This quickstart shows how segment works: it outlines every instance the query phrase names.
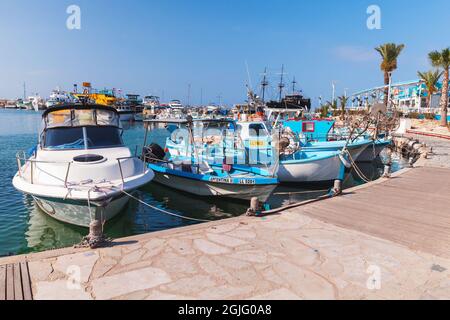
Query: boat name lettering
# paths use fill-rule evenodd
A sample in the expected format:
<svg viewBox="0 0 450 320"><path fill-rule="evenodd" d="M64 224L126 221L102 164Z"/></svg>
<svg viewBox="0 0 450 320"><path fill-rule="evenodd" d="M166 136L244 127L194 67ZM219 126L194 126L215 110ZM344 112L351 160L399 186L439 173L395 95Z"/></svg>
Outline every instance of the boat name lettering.
<svg viewBox="0 0 450 320"><path fill-rule="evenodd" d="M254 179L240 179L239 184L244 185L254 185L256 183Z"/></svg>
<svg viewBox="0 0 450 320"><path fill-rule="evenodd" d="M233 180L230 178L221 178L211 177L210 180L211 182L220 183L227 183L232 184Z"/></svg>

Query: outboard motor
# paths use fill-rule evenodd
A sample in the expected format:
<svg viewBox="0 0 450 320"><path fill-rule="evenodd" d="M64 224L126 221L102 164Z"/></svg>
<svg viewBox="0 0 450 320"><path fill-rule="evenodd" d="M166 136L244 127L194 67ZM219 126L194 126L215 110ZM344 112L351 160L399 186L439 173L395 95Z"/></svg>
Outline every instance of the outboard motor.
<svg viewBox="0 0 450 320"><path fill-rule="evenodd" d="M156 163L160 162L157 160L162 160L165 158L166 154L162 147L155 143L153 143L150 145L145 147L143 151L143 161L150 163Z"/></svg>

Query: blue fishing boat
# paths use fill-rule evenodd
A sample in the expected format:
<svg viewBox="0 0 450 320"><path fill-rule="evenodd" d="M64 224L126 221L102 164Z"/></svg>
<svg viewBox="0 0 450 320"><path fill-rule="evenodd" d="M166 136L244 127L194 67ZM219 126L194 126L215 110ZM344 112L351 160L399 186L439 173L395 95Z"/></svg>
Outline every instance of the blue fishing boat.
<svg viewBox="0 0 450 320"><path fill-rule="evenodd" d="M271 127L270 123L263 121L240 121L237 125L238 130L249 159L254 163L262 159L269 160L277 163L278 168L277 173L278 179L283 183L311 184L324 183L328 183L337 180L343 180L346 166L348 165L347 156L344 150L345 145L340 148L304 148L297 135L290 130L285 130L279 131Z"/></svg>
<svg viewBox="0 0 450 320"><path fill-rule="evenodd" d="M194 135L194 128L198 129L213 124L218 131L222 127L228 125L231 121L214 119L206 120L183 120L179 119L171 120L147 120L147 136L149 128L154 124L161 123L168 125L177 125L180 129L184 129L185 138L177 140L180 148L176 148L172 137L167 139L165 150L155 143L145 147L143 155L149 166L155 173L155 182L182 191L201 196L217 196L243 200L249 200L256 197L263 203L267 200L279 182L274 173L269 170L258 167L253 167L231 163L227 163L226 158L216 153L213 157L209 157L197 146L200 142ZM227 154L225 143L218 148L223 149L223 154Z"/></svg>

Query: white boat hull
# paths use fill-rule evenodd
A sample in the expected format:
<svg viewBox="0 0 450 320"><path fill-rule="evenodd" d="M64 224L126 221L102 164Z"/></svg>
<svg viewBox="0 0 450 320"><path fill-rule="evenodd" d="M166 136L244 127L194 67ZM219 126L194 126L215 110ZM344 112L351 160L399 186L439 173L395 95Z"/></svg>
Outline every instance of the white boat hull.
<svg viewBox="0 0 450 320"><path fill-rule="evenodd" d="M34 196L33 197L38 207L44 212L53 218L62 222L82 227L89 227L90 222L94 219L104 222L109 221L121 212L130 199L126 196L120 197L109 202L104 202L104 205L99 205L92 202L90 210L87 201L75 201L77 202L65 201L62 199L43 198Z"/></svg>
<svg viewBox="0 0 450 320"><path fill-rule="evenodd" d="M320 183L343 179L345 170L345 167L338 155L334 157L307 162L291 163L281 161L279 166L278 175L278 179L283 183Z"/></svg>
<svg viewBox="0 0 450 320"><path fill-rule="evenodd" d="M348 151L349 151L352 158L352 159L356 160L367 148L371 146L371 144L363 144L365 145L356 146L352 146L348 147ZM341 148L336 148L316 147L306 147L301 149L304 151L310 151L312 152L317 151L324 151L329 152L340 151L343 149Z"/></svg>
<svg viewBox="0 0 450 320"><path fill-rule="evenodd" d="M225 197L243 200L251 200L251 198L256 197L262 202L266 202L273 191L276 187L276 185L255 185L251 186L247 185L242 185L219 183L213 183L180 177L163 173L155 172L155 177L153 181L172 188L200 196L216 196Z"/></svg>

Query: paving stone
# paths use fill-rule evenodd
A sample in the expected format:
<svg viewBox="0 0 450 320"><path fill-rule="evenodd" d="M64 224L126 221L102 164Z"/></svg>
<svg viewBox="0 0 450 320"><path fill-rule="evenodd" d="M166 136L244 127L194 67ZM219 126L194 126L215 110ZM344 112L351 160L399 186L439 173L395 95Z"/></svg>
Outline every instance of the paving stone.
<svg viewBox="0 0 450 320"><path fill-rule="evenodd" d="M160 255L153 265L156 267L166 270L170 270L170 274L196 274L198 271L198 269L194 263L185 256L180 256L174 253L165 253Z"/></svg>
<svg viewBox="0 0 450 320"><path fill-rule="evenodd" d="M172 294L159 291L160 290L153 290L146 298L146 300L194 300L195 298L185 296L181 295Z"/></svg>
<svg viewBox="0 0 450 320"><path fill-rule="evenodd" d="M59 257L53 265L54 270L55 270L66 275L73 274L79 275L81 283L87 283L92 272L93 268L99 257L99 254L95 251L93 252L82 252L74 254Z"/></svg>
<svg viewBox="0 0 450 320"><path fill-rule="evenodd" d="M207 229L207 232L212 233L225 233L234 230L240 226L240 223L236 223L238 222L234 223L221 224Z"/></svg>
<svg viewBox="0 0 450 320"><path fill-rule="evenodd" d="M220 234L207 233L207 238L212 241L218 244L221 244L228 247L232 247L232 248L241 246L247 244L247 242L234 237L229 236Z"/></svg>
<svg viewBox="0 0 450 320"><path fill-rule="evenodd" d="M284 288L279 289L275 290L263 294L251 297L249 300L279 300L301 300L301 297L300 297L293 292L288 289Z"/></svg>
<svg viewBox="0 0 450 320"><path fill-rule="evenodd" d="M30 276L33 282L38 281L44 281L48 279L50 275L53 271L53 268L50 261L33 261L28 263Z"/></svg>
<svg viewBox="0 0 450 320"><path fill-rule="evenodd" d="M249 250L245 251L241 251L231 254L230 257L235 259L242 260L255 263L263 263L267 262L267 254L265 251L261 250Z"/></svg>
<svg viewBox="0 0 450 320"><path fill-rule="evenodd" d="M177 239L172 239L167 242L169 246L179 254L182 255L191 255L195 254L195 251L192 246L192 241L187 239L183 239L175 238Z"/></svg>
<svg viewBox="0 0 450 320"><path fill-rule="evenodd" d="M149 289L156 287L162 284L168 283L172 280L165 271L155 268L149 267L142 269L123 273L105 277L92 281L92 292L95 298L99 300L106 300L132 293L137 291Z"/></svg>
<svg viewBox="0 0 450 320"><path fill-rule="evenodd" d="M137 249L139 250L132 251L132 252L127 254L120 260L120 264L124 266L125 265L127 265L135 263L140 261L142 257L146 252L146 250L144 249Z"/></svg>
<svg viewBox="0 0 450 320"><path fill-rule="evenodd" d="M243 295L249 294L253 290L253 286L245 286L235 287L228 285L218 286L209 288L201 292L198 296L199 299L211 300L226 299L231 299L236 298Z"/></svg>
<svg viewBox="0 0 450 320"><path fill-rule="evenodd" d="M227 248L223 246L218 245L210 241L202 239L197 239L199 240L194 240L194 244L197 249L206 254L211 255L217 255L224 254L230 252L230 249Z"/></svg>
<svg viewBox="0 0 450 320"><path fill-rule="evenodd" d="M181 279L166 285L162 287L164 291L169 291L170 293L191 296L189 295L196 296L200 292L208 288L215 287L217 283L210 276L200 275Z"/></svg>
<svg viewBox="0 0 450 320"><path fill-rule="evenodd" d="M34 298L36 300L91 300L92 298L90 294L86 292L84 287L78 284L74 284L67 280L58 280L56 281L47 282L45 281L40 281L35 283Z"/></svg>

